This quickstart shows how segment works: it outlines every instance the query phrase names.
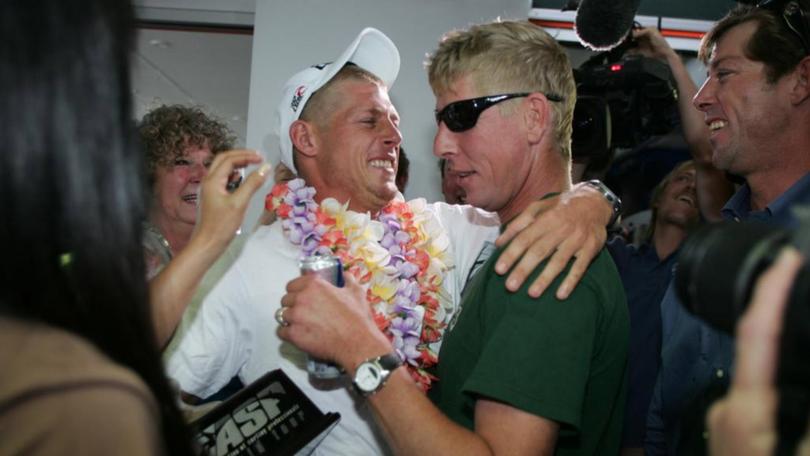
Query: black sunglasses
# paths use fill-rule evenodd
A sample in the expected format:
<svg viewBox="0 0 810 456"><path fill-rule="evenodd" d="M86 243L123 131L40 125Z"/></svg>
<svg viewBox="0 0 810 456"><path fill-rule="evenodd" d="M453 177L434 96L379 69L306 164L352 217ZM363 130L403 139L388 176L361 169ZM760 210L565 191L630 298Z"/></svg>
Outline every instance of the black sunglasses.
<svg viewBox="0 0 810 456"><path fill-rule="evenodd" d="M808 23L808 18L798 2L795 0L762 0L756 3L756 7L768 10L781 17L788 29L798 37L804 48L806 54L810 55L810 23Z"/></svg>
<svg viewBox="0 0 810 456"><path fill-rule="evenodd" d="M447 105L440 111L435 112L437 124L444 122L448 129L454 132L462 132L473 128L482 112L490 107L502 102L510 99L529 96L531 92L524 93L513 93L487 96L453 102ZM563 97L552 94L545 94L547 99L554 102L561 102Z"/></svg>

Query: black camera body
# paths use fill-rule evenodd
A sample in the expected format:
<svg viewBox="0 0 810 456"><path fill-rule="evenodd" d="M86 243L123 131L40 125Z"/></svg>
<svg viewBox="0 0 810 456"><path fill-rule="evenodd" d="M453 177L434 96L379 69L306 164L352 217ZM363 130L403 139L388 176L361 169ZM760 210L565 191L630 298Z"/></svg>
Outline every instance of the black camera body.
<svg viewBox="0 0 810 456"><path fill-rule="evenodd" d="M788 245L796 246L805 256L810 258L810 221L807 216L800 216L800 228L792 230L769 224L753 222L727 222L703 226L689 237L682 247L674 282L679 297L687 310L717 329L732 335L737 321L748 305L758 278L773 262L781 248ZM780 394L778 422L780 448L777 454L792 454L792 450L805 431L810 413L810 367L805 352L810 346L810 265L805 263L794 280L787 305L781 336L776 384Z"/></svg>
<svg viewBox="0 0 810 456"><path fill-rule="evenodd" d="M632 41L612 51L594 56L574 71L578 94L573 123L572 154L575 162L608 154L611 149L620 148L630 149L653 136L669 133L679 122L677 107L678 96L671 71L666 63L637 54L624 53L632 46Z"/></svg>

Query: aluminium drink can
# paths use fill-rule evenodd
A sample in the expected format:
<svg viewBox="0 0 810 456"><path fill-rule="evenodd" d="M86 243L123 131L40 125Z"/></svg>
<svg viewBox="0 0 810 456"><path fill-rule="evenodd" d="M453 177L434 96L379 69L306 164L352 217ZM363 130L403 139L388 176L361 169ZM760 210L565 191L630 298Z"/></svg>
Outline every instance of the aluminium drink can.
<svg viewBox="0 0 810 456"><path fill-rule="evenodd" d="M315 274L321 277L328 282L338 287L343 287L344 283L343 276L343 269L339 258L332 255L313 255L300 260L299 265L301 276L306 275ZM334 364L312 357L308 357L307 362L307 371L313 377L320 379L333 379L342 376L342 371L340 367Z"/></svg>

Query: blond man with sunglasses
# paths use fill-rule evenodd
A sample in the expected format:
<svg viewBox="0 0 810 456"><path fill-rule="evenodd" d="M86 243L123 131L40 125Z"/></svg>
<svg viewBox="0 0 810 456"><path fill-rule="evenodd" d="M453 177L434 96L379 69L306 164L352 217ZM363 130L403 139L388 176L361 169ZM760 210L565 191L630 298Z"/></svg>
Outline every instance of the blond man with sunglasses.
<svg viewBox="0 0 810 456"><path fill-rule="evenodd" d="M613 262L603 250L589 266L580 283L565 303L557 299L551 290L532 300L523 288L517 294L506 291L503 278L493 271L503 251L498 249L467 286L458 319L448 328L439 357L438 382L427 397L417 390L406 369L389 361L396 356L395 346L377 328L369 312L363 290L351 278L343 290L307 276L290 282L283 300L285 325L279 335L318 357L333 360L345 368L359 394L365 396L393 451L400 454L525 454L606 455L618 453L624 401L625 363L629 322L623 289ZM433 153L451 162L470 204L498 213L504 227L538 199L570 189L570 142L573 108L576 96L572 70L564 50L542 29L526 22L495 22L448 34L430 60L428 75L436 97L437 130Z"/></svg>

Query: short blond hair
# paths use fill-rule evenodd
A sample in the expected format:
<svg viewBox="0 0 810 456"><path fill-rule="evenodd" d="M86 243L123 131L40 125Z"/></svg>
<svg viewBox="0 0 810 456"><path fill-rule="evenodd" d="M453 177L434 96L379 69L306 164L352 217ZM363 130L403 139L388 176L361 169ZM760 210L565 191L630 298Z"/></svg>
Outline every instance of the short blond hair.
<svg viewBox="0 0 810 456"><path fill-rule="evenodd" d="M553 113L553 125L557 147L565 159L570 158L573 113L576 100L576 88L570 62L564 49L543 29L528 22L504 21L475 25L466 30L450 32L444 36L438 48L426 63L430 85L436 95L446 93L460 77L470 75L476 88L486 94L513 92L538 92L557 95L564 99L560 102L551 102Z"/></svg>
<svg viewBox="0 0 810 456"><path fill-rule="evenodd" d="M335 103L334 96L339 93L333 89L340 82L346 80L365 81L385 87L385 83L378 77L372 73L352 63L347 63L331 79L314 93L307 102L302 111L299 118L306 121L317 123L322 125L326 119L331 118L332 112L335 108Z"/></svg>

